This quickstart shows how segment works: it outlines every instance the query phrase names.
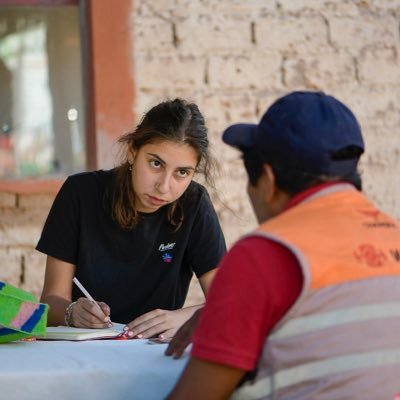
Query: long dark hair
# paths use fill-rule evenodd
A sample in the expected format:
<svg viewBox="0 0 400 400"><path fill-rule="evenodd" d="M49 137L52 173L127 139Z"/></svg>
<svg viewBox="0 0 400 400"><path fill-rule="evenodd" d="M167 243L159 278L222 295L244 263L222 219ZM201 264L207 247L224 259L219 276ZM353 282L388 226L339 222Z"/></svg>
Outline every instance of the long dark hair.
<svg viewBox="0 0 400 400"><path fill-rule="evenodd" d="M209 141L204 118L196 104L177 98L177 99L165 101L151 108L144 116L135 130L120 137L118 141L123 147L122 163L116 170L115 182L112 199L112 218L124 229L132 229L139 222L139 214L134 206L136 197L132 182L129 160L130 150L139 150L142 146L161 140L173 141L177 143L190 145L197 153L198 161L196 172L204 174L206 183L213 188L215 187L212 172L215 162L209 151ZM183 221L183 213L178 200L168 205L167 217L170 224L178 230Z"/></svg>

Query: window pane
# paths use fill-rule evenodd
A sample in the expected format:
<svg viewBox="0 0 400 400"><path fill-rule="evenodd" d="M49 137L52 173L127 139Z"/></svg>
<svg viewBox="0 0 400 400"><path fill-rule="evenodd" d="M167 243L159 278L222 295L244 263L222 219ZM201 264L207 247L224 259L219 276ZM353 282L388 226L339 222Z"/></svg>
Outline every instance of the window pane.
<svg viewBox="0 0 400 400"><path fill-rule="evenodd" d="M71 173L85 168L85 145L82 91L81 60L79 21L78 7L72 6L44 7L4 7L0 8L0 177L17 176L38 176L55 173Z"/></svg>

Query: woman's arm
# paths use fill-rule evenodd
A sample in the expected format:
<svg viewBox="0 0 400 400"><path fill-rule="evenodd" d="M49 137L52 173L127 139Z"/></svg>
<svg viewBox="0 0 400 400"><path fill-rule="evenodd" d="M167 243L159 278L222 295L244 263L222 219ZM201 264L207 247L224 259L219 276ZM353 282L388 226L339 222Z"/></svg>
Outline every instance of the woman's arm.
<svg viewBox="0 0 400 400"><path fill-rule="evenodd" d="M205 296L207 296L209 289L217 271L217 268L213 268L215 269L210 270L199 277L199 282L203 292Z"/></svg>
<svg viewBox="0 0 400 400"><path fill-rule="evenodd" d="M48 326L65 325L65 315L67 307L71 304L72 298L72 281L76 267L75 265L47 255L46 269L44 283L40 301L49 304L48 321ZM103 313L90 301L85 298L80 298L73 306L70 321L72 325L77 327L98 328L107 327L110 311L108 306L104 303L98 303L102 309Z"/></svg>
<svg viewBox="0 0 400 400"><path fill-rule="evenodd" d="M44 284L40 301L49 304L48 321L48 326L64 325L64 318L66 309L71 302L72 283L72 279L74 275L75 265L65 262L50 256L47 256Z"/></svg>

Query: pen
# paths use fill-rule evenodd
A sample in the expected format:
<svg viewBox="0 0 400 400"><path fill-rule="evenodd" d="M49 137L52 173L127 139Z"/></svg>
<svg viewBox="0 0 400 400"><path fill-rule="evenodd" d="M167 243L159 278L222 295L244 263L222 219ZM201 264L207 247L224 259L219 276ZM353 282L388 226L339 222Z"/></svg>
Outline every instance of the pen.
<svg viewBox="0 0 400 400"><path fill-rule="evenodd" d="M73 279L74 284L75 283L85 296L88 299L94 303L99 309L103 314L103 311L99 305L89 293L79 281L75 276ZM112 326L112 324L111 319L108 323L108 326Z"/></svg>

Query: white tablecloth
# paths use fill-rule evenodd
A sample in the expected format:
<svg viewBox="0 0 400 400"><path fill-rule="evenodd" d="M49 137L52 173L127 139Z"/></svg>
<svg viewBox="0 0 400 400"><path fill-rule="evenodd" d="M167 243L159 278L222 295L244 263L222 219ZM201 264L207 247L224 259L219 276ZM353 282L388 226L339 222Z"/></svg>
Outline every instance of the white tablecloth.
<svg viewBox="0 0 400 400"><path fill-rule="evenodd" d="M142 400L163 399L173 387L188 360L188 352L178 361L164 355L166 344L150 344L145 340L95 340L82 342L50 341L16 342L0 345L0 398L6 400L61 400L65 399L78 400Z"/></svg>

